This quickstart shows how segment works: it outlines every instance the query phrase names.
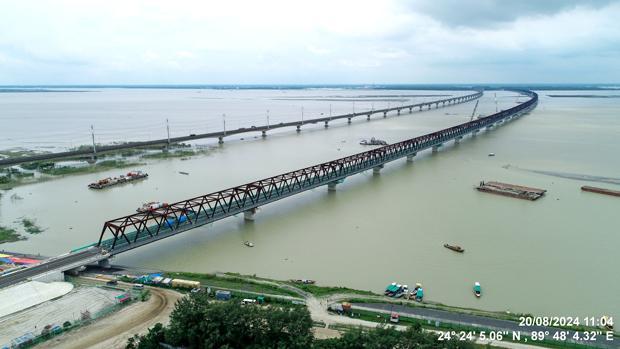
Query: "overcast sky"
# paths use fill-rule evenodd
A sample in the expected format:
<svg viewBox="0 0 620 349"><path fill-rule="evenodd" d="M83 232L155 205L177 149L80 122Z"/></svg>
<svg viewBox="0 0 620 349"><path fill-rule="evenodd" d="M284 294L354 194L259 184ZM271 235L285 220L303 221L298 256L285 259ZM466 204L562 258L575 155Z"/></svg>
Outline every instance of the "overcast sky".
<svg viewBox="0 0 620 349"><path fill-rule="evenodd" d="M120 0L91 1L77 0L0 0L0 84L117 84L198 83L210 84L303 83L534 83L620 83L620 1L520 0L515 1L473 0L366 1L362 0L247 0L190 1Z"/></svg>

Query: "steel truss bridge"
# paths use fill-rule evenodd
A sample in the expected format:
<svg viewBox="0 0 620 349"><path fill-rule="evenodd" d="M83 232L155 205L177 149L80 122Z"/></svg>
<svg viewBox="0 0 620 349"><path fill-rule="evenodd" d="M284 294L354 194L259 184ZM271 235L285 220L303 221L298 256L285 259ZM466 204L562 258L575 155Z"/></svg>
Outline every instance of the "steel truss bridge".
<svg viewBox="0 0 620 349"><path fill-rule="evenodd" d="M84 156L91 156L96 159L97 154L125 149L158 145L165 146L172 144L206 138L218 138L219 143L223 143L225 137L244 133L257 132L261 132L264 138L269 130L288 127L296 127L297 132L301 131L302 126L310 124L314 124L323 122L327 128L330 121L348 118L348 124L354 118L362 116L366 116L368 121L374 114L382 114L386 118L388 113L396 111L399 116L403 110L408 110L411 114L416 108L420 111L426 108L430 110L433 106L437 107L467 102L482 97L482 91L477 93L414 104L398 106L394 107L333 116L296 121L255 127L255 126L215 132L199 134L191 134L187 136L175 137L148 141L134 142L129 142L121 144L100 146L94 146L89 149L85 149L70 151L35 155L3 159L0 159L0 166L8 166L27 162Z"/></svg>
<svg viewBox="0 0 620 349"><path fill-rule="evenodd" d="M484 128L489 129L508 120L519 117L535 108L538 101L538 94L530 91L516 91L531 98L527 101L503 111L449 128L403 141L316 165L281 174L216 192L173 203L166 207L145 212L133 214L105 222L96 246L106 255L111 256L240 213L244 213L246 219L252 219L257 207L321 186L327 186L331 191L347 177L372 169L377 173L386 163L405 157L410 161L418 152L428 149L435 151L446 142L453 140L458 143L467 133L474 135ZM480 97L480 92L469 96L455 98L445 101L470 100Z"/></svg>

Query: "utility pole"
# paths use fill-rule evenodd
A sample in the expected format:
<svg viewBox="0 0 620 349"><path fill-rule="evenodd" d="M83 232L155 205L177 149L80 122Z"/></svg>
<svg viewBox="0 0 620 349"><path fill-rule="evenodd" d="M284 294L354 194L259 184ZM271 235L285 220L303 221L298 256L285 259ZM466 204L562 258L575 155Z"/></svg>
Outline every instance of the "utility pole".
<svg viewBox="0 0 620 349"><path fill-rule="evenodd" d="M94 131L94 127L95 126L91 125L91 135L92 139L93 153L93 160L96 156L96 147Z"/></svg>
<svg viewBox="0 0 620 349"><path fill-rule="evenodd" d="M170 120L166 119L167 138L168 147L170 147L170 134L169 121Z"/></svg>
<svg viewBox="0 0 620 349"><path fill-rule="evenodd" d="M226 114L224 113L222 114L223 126L223 134L226 135Z"/></svg>

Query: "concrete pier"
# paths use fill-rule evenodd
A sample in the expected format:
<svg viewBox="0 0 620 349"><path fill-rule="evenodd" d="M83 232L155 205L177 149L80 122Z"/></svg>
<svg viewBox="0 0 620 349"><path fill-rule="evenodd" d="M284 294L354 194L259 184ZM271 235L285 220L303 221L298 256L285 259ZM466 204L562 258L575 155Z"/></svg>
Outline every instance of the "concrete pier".
<svg viewBox="0 0 620 349"><path fill-rule="evenodd" d="M301 127L302 126L298 125L296 127L296 132L298 132L298 134L301 130L300 126Z"/></svg>
<svg viewBox="0 0 620 349"><path fill-rule="evenodd" d="M414 157L418 154L416 153L412 153L414 154L407 155L406 159L408 163L409 162L413 162Z"/></svg>
<svg viewBox="0 0 620 349"><path fill-rule="evenodd" d="M387 116L387 112L383 112L383 117L386 118Z"/></svg>
<svg viewBox="0 0 620 349"><path fill-rule="evenodd" d="M456 145L457 144L461 142L459 141L461 141L463 137L461 136L456 137L454 140Z"/></svg>
<svg viewBox="0 0 620 349"><path fill-rule="evenodd" d="M324 123L324 127L327 128L329 127L329 124L328 123L330 122L326 121Z"/></svg>
<svg viewBox="0 0 620 349"><path fill-rule="evenodd" d="M264 139L267 135L266 130L263 130L262 132L262 136Z"/></svg>
<svg viewBox="0 0 620 349"><path fill-rule="evenodd" d="M380 174L381 169L385 166L384 165L380 165L373 168L373 175L377 175Z"/></svg>
<svg viewBox="0 0 620 349"><path fill-rule="evenodd" d="M351 118L348 118L348 124L351 124Z"/></svg>
<svg viewBox="0 0 620 349"><path fill-rule="evenodd" d="M218 144L223 144L224 142L223 137L221 136L219 137L218 138Z"/></svg>
<svg viewBox="0 0 620 349"><path fill-rule="evenodd" d="M327 186L328 186L328 191L332 192L336 191L336 187L338 183L339 182L329 182Z"/></svg>
<svg viewBox="0 0 620 349"><path fill-rule="evenodd" d="M436 144L438 145L434 145L432 148L432 153L437 153L439 149L442 145L443 144Z"/></svg>
<svg viewBox="0 0 620 349"><path fill-rule="evenodd" d="M244 211L244 220L249 221L253 221L255 220L255 216L258 210L258 208L254 208L246 211Z"/></svg>

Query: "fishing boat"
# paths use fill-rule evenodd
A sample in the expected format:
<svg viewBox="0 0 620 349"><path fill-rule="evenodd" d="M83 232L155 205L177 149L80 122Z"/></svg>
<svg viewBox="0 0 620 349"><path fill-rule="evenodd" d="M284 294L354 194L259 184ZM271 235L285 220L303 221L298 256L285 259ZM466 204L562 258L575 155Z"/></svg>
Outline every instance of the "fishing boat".
<svg viewBox="0 0 620 349"><path fill-rule="evenodd" d="M180 171L179 170L179 174L185 175L189 175L189 173L188 172Z"/></svg>
<svg viewBox="0 0 620 349"><path fill-rule="evenodd" d="M423 298L424 294L423 288L422 287L418 287L416 291L415 298L416 301L421 302Z"/></svg>
<svg viewBox="0 0 620 349"><path fill-rule="evenodd" d="M158 209L168 207L168 203L162 202L147 202L149 203L145 203L140 207L135 210L139 213L144 213L157 210Z"/></svg>
<svg viewBox="0 0 620 349"><path fill-rule="evenodd" d="M392 296L395 298L400 298L407 294L408 294L408 285L404 285Z"/></svg>
<svg viewBox="0 0 620 349"><path fill-rule="evenodd" d="M487 155L490 157L494 157L495 155L496 154L492 152Z"/></svg>
<svg viewBox="0 0 620 349"><path fill-rule="evenodd" d="M254 244L252 242L248 241L244 241L244 245L248 247L254 247Z"/></svg>
<svg viewBox="0 0 620 349"><path fill-rule="evenodd" d="M385 295L390 295L388 294L393 293L397 290L395 288L397 284L395 283L397 282L392 282L391 284L387 286L384 292Z"/></svg>
<svg viewBox="0 0 620 349"><path fill-rule="evenodd" d="M121 175L117 177L108 177L89 184L87 188L94 189L101 189L133 181L147 178L148 174L144 172L140 171L132 171Z"/></svg>
<svg viewBox="0 0 620 349"><path fill-rule="evenodd" d="M446 243L445 245L444 243L444 247L454 251L457 252L461 253L465 251L464 250L462 247L455 245L450 245Z"/></svg>
<svg viewBox="0 0 620 349"><path fill-rule="evenodd" d="M481 286L479 282L475 282L474 285L473 290L476 297L481 297Z"/></svg>

